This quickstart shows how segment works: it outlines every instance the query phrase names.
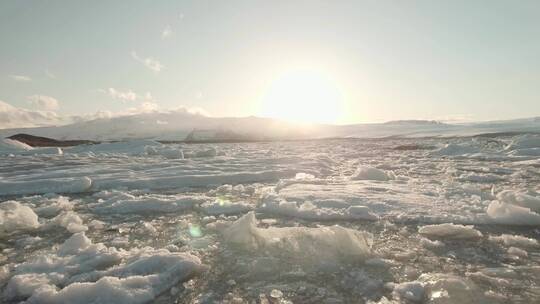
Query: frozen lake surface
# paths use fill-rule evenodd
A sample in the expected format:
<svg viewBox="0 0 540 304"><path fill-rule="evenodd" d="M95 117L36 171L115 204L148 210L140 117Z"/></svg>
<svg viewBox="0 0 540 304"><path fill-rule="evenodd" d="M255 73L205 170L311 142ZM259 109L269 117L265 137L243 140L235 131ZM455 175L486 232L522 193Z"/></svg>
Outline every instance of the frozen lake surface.
<svg viewBox="0 0 540 304"><path fill-rule="evenodd" d="M16 142L0 142L0 270L1 302L10 303L280 303L539 303L540 296L540 135L437 139L336 140L204 145L164 145L151 141L134 141L59 149L55 148L34 149Z"/></svg>

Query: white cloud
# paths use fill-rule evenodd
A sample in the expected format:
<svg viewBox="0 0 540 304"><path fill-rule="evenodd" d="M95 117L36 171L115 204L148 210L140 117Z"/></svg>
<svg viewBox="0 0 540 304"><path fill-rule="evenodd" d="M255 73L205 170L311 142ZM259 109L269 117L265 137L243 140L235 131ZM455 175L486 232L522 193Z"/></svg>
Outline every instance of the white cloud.
<svg viewBox="0 0 540 304"><path fill-rule="evenodd" d="M210 117L211 115L209 112L202 108L198 107L189 107L182 106L175 108L168 111L169 112L178 112L190 114L195 115L207 116Z"/></svg>
<svg viewBox="0 0 540 304"><path fill-rule="evenodd" d="M158 110L159 108L159 107L156 103L148 102L143 102L139 107L142 112L153 112Z"/></svg>
<svg viewBox="0 0 540 304"><path fill-rule="evenodd" d="M15 107L5 102L0 101L0 129L43 126L63 124L69 122L56 114L55 112L49 111L36 111Z"/></svg>
<svg viewBox="0 0 540 304"><path fill-rule="evenodd" d="M61 116L53 111L30 110L13 106L0 100L0 129L19 128L35 127L59 125L89 121L97 119L106 119L124 116L138 115L150 113L184 113L192 115L197 115L210 116L207 112L200 108L179 107L174 109L161 109L157 103L145 101L134 107L119 112L101 111L81 115Z"/></svg>
<svg viewBox="0 0 540 304"><path fill-rule="evenodd" d="M155 99L150 92L146 92L144 96L145 103L146 102L148 102L155 103Z"/></svg>
<svg viewBox="0 0 540 304"><path fill-rule="evenodd" d="M99 110L98 112L80 115L76 115L69 117L71 118L69 119L75 123L79 122L83 122L98 119L102 119L111 118L115 116L112 112L108 111Z"/></svg>
<svg viewBox="0 0 540 304"><path fill-rule="evenodd" d="M9 77L16 81L24 82L28 82L32 80L29 76L19 75L9 75Z"/></svg>
<svg viewBox="0 0 540 304"><path fill-rule="evenodd" d="M33 96L29 96L26 98L30 101L33 106L41 108L45 110L54 110L58 108L59 104L58 100L52 97L44 95L31 95Z"/></svg>
<svg viewBox="0 0 540 304"><path fill-rule="evenodd" d="M118 116L127 115L131 115L142 114L147 113L158 112L160 109L159 105L153 102L144 102L135 107L133 107L128 109L123 113L117 113Z"/></svg>
<svg viewBox="0 0 540 304"><path fill-rule="evenodd" d="M143 63L146 67L155 72L157 72L161 71L164 67L157 59L151 57L143 58L138 55L135 51L132 51L131 54L134 59L139 62Z"/></svg>
<svg viewBox="0 0 540 304"><path fill-rule="evenodd" d="M446 123L459 123L472 122L474 117L470 114L454 114L452 115L448 115L435 117L434 121L435 120Z"/></svg>
<svg viewBox="0 0 540 304"><path fill-rule="evenodd" d="M45 72L46 76L52 79L56 79L56 75L55 75L51 72L49 70L45 70Z"/></svg>
<svg viewBox="0 0 540 304"><path fill-rule="evenodd" d="M123 102L129 101L133 101L137 100L138 96L136 93L130 90L124 91L120 91L114 88L110 88L105 92L110 96L115 99L121 100Z"/></svg>
<svg viewBox="0 0 540 304"><path fill-rule="evenodd" d="M172 29L170 25L167 25L164 29L161 34L161 38L164 39L165 39L169 38L172 34L173 33Z"/></svg>

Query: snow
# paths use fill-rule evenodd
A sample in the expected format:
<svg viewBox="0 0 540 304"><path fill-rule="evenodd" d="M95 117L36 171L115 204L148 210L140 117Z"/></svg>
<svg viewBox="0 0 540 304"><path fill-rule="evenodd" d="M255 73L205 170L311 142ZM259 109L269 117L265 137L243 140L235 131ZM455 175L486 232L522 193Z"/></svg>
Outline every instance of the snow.
<svg viewBox="0 0 540 304"><path fill-rule="evenodd" d="M341 227L337 225L328 227L312 228L297 227L269 228L256 228L257 221L254 212L249 212L234 223L223 232L226 243L252 251L262 251L276 256L285 255L293 259L298 259L305 263L317 263L342 259L348 260L363 261L371 255L372 236L368 233Z"/></svg>
<svg viewBox="0 0 540 304"><path fill-rule="evenodd" d="M34 229L39 227L38 216L34 213L32 209L26 206L22 205L16 201L7 201L0 204L0 236L11 233L18 230L29 230Z"/></svg>
<svg viewBox="0 0 540 304"><path fill-rule="evenodd" d="M338 137L347 138L355 138L412 137L469 136L485 133L510 132L540 132L540 125L537 118L530 118L501 121L483 122L463 124L450 124L427 121L396 122L346 125L327 125L313 124L307 125L288 122L275 119L255 117L232 118L226 117L210 117L181 108L169 111L156 111L112 117L106 117L55 127L42 127L0 130L0 136L5 137L19 133L24 133L61 139L122 140L130 139L151 138L181 140L194 130L204 130L211 135L201 139L215 138L220 139L220 134L229 133L237 137L281 139ZM525 136L522 142L534 141L534 136Z"/></svg>
<svg viewBox="0 0 540 304"><path fill-rule="evenodd" d="M427 236L435 238L450 239L473 240L479 239L483 236L481 232L477 230L472 226L459 225L448 223L433 225L428 225L420 227L417 231L422 235Z"/></svg>
<svg viewBox="0 0 540 304"><path fill-rule="evenodd" d="M391 180L396 178L393 172L386 172L377 168L361 166L356 171L351 177L352 180L369 180L386 181Z"/></svg>

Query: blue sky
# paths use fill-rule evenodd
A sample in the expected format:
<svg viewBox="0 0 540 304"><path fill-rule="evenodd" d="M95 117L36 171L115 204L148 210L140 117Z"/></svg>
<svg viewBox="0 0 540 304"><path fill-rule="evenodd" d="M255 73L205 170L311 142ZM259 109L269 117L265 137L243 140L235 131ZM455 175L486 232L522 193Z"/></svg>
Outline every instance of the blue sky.
<svg viewBox="0 0 540 304"><path fill-rule="evenodd" d="M310 108L310 102L320 102L319 111L328 112L339 102L340 113L333 123L371 122L399 119L485 120L540 116L540 1L215 1L0 1L0 100L18 109L55 112L59 116L91 114L101 110L118 113L136 109L202 108L214 116L266 115L262 110L275 103L276 115L288 113L287 105L297 101L278 102L267 98L289 93L275 86L284 76L299 69L328 80L327 86L340 92L327 100L308 101L301 100L296 108Z"/></svg>

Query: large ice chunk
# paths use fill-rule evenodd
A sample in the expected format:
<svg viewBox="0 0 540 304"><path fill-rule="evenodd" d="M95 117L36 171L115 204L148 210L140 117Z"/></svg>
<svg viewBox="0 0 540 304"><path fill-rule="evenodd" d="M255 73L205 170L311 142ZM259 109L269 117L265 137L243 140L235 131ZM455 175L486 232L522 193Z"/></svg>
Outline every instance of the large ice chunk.
<svg viewBox="0 0 540 304"><path fill-rule="evenodd" d="M445 224L429 225L423 226L418 229L418 232L423 235L435 238L452 239L459 239L464 240L466 239L473 240L481 238L483 236L481 232L473 228L473 226L459 225L448 223L443 223Z"/></svg>
<svg viewBox="0 0 540 304"><path fill-rule="evenodd" d="M265 252L275 256L286 256L292 259L296 259L306 262L312 261L316 263L321 261L345 259L351 261L362 261L371 255L372 236L368 233L338 226L311 228L306 227L256 228L257 221L254 212L249 212L230 226L224 232L225 239L228 243L236 245L248 250Z"/></svg>
<svg viewBox="0 0 540 304"><path fill-rule="evenodd" d="M23 205L16 201L8 201L0 204L0 235L4 234L8 234L15 231L20 230L25 230L37 228L39 226L38 217L31 208Z"/></svg>
<svg viewBox="0 0 540 304"><path fill-rule="evenodd" d="M137 196L121 191L103 191L95 195L98 197L103 197L104 199L93 207L97 212L104 213L165 213L178 212L190 209L197 205L209 200L209 198L201 195L168 195L150 194Z"/></svg>
<svg viewBox="0 0 540 304"><path fill-rule="evenodd" d="M492 201L487 209L487 213L493 222L501 224L512 225L540 225L540 215L537 213L531 211L531 209L499 201Z"/></svg>
<svg viewBox="0 0 540 304"><path fill-rule="evenodd" d="M283 201L273 201L267 200L259 207L258 211L266 213L270 213L274 214L300 218L310 220L377 220L378 216L372 212L367 206L350 206L346 208L329 208L319 207L308 201L304 202L299 205L295 202Z"/></svg>
<svg viewBox="0 0 540 304"><path fill-rule="evenodd" d="M499 236L490 236L489 239L491 241L502 243L506 246L529 247L536 247L540 244L537 240L518 235L504 234L503 234Z"/></svg>
<svg viewBox="0 0 540 304"><path fill-rule="evenodd" d="M386 172L382 170L375 168L366 166L362 166L356 169L356 171L351 177L352 180L372 180L385 181L392 180L396 178L395 174L391 171Z"/></svg>
<svg viewBox="0 0 540 304"><path fill-rule="evenodd" d="M431 153L433 156L458 156L475 153L479 152L480 150L479 148L475 146L470 143L449 143L444 146L443 147L436 150Z"/></svg>
<svg viewBox="0 0 540 304"><path fill-rule="evenodd" d="M535 196L525 193L518 192L510 190L506 190L497 194L497 199L502 202L528 208L532 211L539 213L540 211L540 197Z"/></svg>
<svg viewBox="0 0 540 304"><path fill-rule="evenodd" d="M4 154L8 154L27 151L34 149L32 147L26 144L19 141L10 139L9 138L5 138L1 140L0 141L0 155Z"/></svg>
<svg viewBox="0 0 540 304"><path fill-rule="evenodd" d="M41 255L33 261L16 266L3 294L4 299L11 300L25 300L30 303L148 303L180 282L187 280L205 269L198 258L192 255L184 253L172 253L167 250L158 250L151 248L124 250L118 250L113 247L108 248L102 244L94 244L82 233L75 234L63 243L56 254Z"/></svg>
<svg viewBox="0 0 540 304"><path fill-rule="evenodd" d="M427 299L427 303L434 304L487 304L496 303L492 299L487 297L484 293L474 282L469 279L447 274L435 273L429 273L427 274L423 274L419 277L418 281L424 285Z"/></svg>
<svg viewBox="0 0 540 304"><path fill-rule="evenodd" d="M511 143L504 149L508 150L514 150L521 149L536 148L540 147L540 136L536 135L522 135L524 136L519 136L513 139Z"/></svg>
<svg viewBox="0 0 540 304"><path fill-rule="evenodd" d="M406 282L398 284L394 287L393 292L393 298L397 300L402 300L405 302L409 301L415 303L419 303L423 301L425 296L425 292L423 284L419 282L414 281L412 282Z"/></svg>
<svg viewBox="0 0 540 304"><path fill-rule="evenodd" d="M229 215L245 213L253 209L253 206L248 203L242 202L233 202L223 199L218 198L214 201L204 203L200 205L200 209L206 214L211 215Z"/></svg>
<svg viewBox="0 0 540 304"><path fill-rule="evenodd" d="M0 181L0 195L14 195L33 194L56 193L78 193L88 191L92 185L92 180L87 177L73 177L75 178L51 179L20 181L11 182L7 181Z"/></svg>

